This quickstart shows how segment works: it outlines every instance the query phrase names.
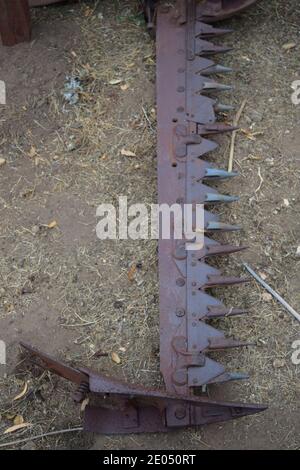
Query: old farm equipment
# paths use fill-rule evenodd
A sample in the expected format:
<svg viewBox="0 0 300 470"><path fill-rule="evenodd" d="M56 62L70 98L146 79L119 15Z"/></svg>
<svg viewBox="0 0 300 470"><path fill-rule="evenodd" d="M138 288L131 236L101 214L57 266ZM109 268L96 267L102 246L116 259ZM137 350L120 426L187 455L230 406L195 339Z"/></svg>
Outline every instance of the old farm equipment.
<svg viewBox="0 0 300 470"><path fill-rule="evenodd" d="M240 308L224 306L222 302L209 294L208 290L213 287L226 286L244 283L245 279L225 276L206 262L212 257L234 253L244 248L227 244L223 245L213 239L214 233L235 231L240 228L220 221L216 214L208 210L211 205L236 201L235 197L221 194L206 183L234 177L235 173L218 168L205 160L205 156L216 149L217 144L210 138L217 134L234 131L234 127L217 121L217 112L229 110L227 106L212 98L211 93L229 89L212 77L230 70L211 60L211 56L225 52L228 48L213 44L210 39L226 34L228 30L216 28L208 23L230 16L248 6L254 1L205 1L199 4L193 0L180 0L174 7L164 3L146 2L146 12L151 28L156 20L157 44L158 165L159 204L203 204L205 237L203 246L188 250L185 240L159 239L160 317L160 362L166 390L152 390L110 378L87 369L72 368L26 344L21 344L42 366L77 384L76 401L81 402L89 394L90 400L85 409L84 430L102 433L164 432L180 428L219 422L250 415L264 410L267 406L216 401L209 399L205 393L206 387L211 384L246 378L245 374L227 371L224 366L210 357L209 352L246 345L227 336L208 323L211 319L240 315L247 312Z"/></svg>

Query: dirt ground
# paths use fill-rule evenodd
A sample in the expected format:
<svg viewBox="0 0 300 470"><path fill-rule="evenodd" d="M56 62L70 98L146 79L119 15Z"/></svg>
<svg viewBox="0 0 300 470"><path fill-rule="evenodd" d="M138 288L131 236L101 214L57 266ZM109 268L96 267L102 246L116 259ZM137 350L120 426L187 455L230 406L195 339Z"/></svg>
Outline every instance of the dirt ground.
<svg viewBox="0 0 300 470"><path fill-rule="evenodd" d="M159 371L159 321L156 241L100 241L96 236L96 208L101 202L116 203L119 195L128 196L128 202L156 203L155 44L147 33L137 1L89 1L33 10L33 42L9 48L0 47L0 77L7 85L7 106L0 106L0 157L6 161L0 168L0 339L7 343L7 377L0 378L0 444L61 429L81 427L81 411L71 400L72 386L51 374L29 366L19 348L19 340L27 341L47 352L74 364L85 365L134 382L154 386L163 386ZM234 165L240 176L222 187L222 192L241 195L240 203L221 209L224 221L235 221L243 225L243 231L230 240L249 245L249 251L218 263L229 273L243 273L242 261L246 261L270 283L296 310L300 311L299 262L296 252L299 244L300 107L291 103L292 82L300 78L300 6L297 0L261 0L255 9L225 23L236 31L223 41L234 47L234 51L219 59L222 63L233 67L235 73L221 80L235 85L235 91L222 99L239 107L245 97L247 103L240 122L242 130L238 133ZM254 282L247 286L220 290L217 295L229 305L250 307L251 314L247 317L218 321L219 327L241 339L256 342L256 347L224 353L220 359L231 370L248 371L251 380L210 388L210 396L269 404L269 409L260 415L202 429L162 435L114 437L86 435L80 432L59 435L8 447L46 449L299 449L300 413L299 367L291 363L292 343L300 337L300 325ZM77 77L81 84L77 104L69 104L62 95L69 77ZM228 136L220 138L220 149L212 157L223 169L227 164L230 140ZM4 434L5 430L22 420L30 425L14 433ZM111 361L111 352L119 354L121 364ZM28 389L22 398L15 400L26 384ZM134 153L131 157L122 155L122 149ZM295 42L295 47L282 47Z"/></svg>

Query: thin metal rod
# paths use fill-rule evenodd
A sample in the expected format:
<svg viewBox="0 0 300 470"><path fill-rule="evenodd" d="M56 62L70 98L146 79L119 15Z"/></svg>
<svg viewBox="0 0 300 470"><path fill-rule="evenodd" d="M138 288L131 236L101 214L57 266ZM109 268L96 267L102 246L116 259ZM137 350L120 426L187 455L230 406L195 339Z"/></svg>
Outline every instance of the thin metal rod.
<svg viewBox="0 0 300 470"><path fill-rule="evenodd" d="M283 305L286 310L290 313L300 322L300 315L275 291L262 279L245 263L243 263L243 265L246 269L256 280L258 282L279 302Z"/></svg>

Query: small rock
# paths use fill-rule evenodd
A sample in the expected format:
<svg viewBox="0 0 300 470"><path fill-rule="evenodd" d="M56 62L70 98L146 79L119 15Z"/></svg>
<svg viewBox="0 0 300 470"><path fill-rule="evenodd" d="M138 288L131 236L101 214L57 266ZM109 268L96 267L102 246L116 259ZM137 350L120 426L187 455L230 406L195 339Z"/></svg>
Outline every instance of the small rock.
<svg viewBox="0 0 300 470"><path fill-rule="evenodd" d="M286 363L284 359L275 359L273 362L273 367L276 369L284 367Z"/></svg>
<svg viewBox="0 0 300 470"><path fill-rule="evenodd" d="M283 203L285 207L289 207L290 204L288 199L284 199L283 202Z"/></svg>
<svg viewBox="0 0 300 470"><path fill-rule="evenodd" d="M263 120L263 116L262 113L259 112L255 110L253 110L249 112L249 116L253 122L259 122Z"/></svg>
<svg viewBox="0 0 300 470"><path fill-rule="evenodd" d="M5 290L2 286L0 289L0 298L4 297L5 293Z"/></svg>
<svg viewBox="0 0 300 470"><path fill-rule="evenodd" d="M298 246L296 252L296 256L299 257L300 257L300 246Z"/></svg>
<svg viewBox="0 0 300 470"><path fill-rule="evenodd" d="M4 158L0 158L0 167L4 165L5 165L6 161Z"/></svg>

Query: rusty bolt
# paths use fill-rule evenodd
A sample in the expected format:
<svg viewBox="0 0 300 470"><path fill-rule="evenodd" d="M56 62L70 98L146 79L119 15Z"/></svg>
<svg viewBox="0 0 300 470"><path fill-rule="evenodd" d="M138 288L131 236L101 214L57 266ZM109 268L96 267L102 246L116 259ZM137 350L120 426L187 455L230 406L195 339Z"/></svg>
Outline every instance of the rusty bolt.
<svg viewBox="0 0 300 470"><path fill-rule="evenodd" d="M175 411L175 415L177 419L181 419L180 420L185 418L186 416L186 409L183 407L178 407Z"/></svg>
<svg viewBox="0 0 300 470"><path fill-rule="evenodd" d="M177 317L183 317L185 314L185 310L181 308L180 308L176 310L176 313Z"/></svg>

